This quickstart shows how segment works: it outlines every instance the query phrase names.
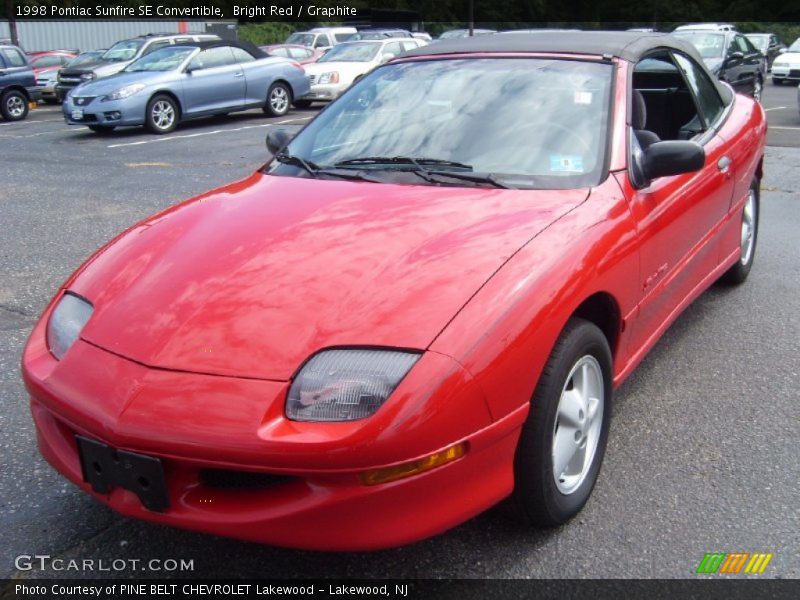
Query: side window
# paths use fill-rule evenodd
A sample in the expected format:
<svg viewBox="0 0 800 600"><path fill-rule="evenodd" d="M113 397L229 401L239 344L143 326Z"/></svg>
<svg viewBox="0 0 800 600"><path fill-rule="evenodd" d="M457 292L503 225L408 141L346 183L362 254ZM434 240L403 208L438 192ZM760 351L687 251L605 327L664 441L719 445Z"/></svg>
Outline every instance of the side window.
<svg viewBox="0 0 800 600"><path fill-rule="evenodd" d="M750 54L756 52L760 52L750 40L743 36L739 36L740 43L743 44L746 49L744 54Z"/></svg>
<svg viewBox="0 0 800 600"><path fill-rule="evenodd" d="M748 44L745 38L740 35L736 35L731 45L731 51L733 52L738 51L747 54L751 51L748 48Z"/></svg>
<svg viewBox="0 0 800 600"><path fill-rule="evenodd" d="M328 34L321 34L317 36L314 42L314 46L315 48L332 46L333 45L327 35Z"/></svg>
<svg viewBox="0 0 800 600"><path fill-rule="evenodd" d="M27 63L25 58L17 49L13 48L5 48L0 51L3 55L6 63L11 67L21 67L26 66Z"/></svg>
<svg viewBox="0 0 800 600"><path fill-rule="evenodd" d="M390 42L385 45L382 51L382 54L390 53L396 56L400 55L403 51L403 48L400 42Z"/></svg>
<svg viewBox="0 0 800 600"><path fill-rule="evenodd" d="M231 47L236 62L241 63L245 63L254 61L256 59L249 53L241 48L235 47Z"/></svg>
<svg viewBox="0 0 800 600"><path fill-rule="evenodd" d="M199 70L225 66L234 64L235 60L230 46L222 46L207 49L199 53L190 63L190 69L195 70Z"/></svg>
<svg viewBox="0 0 800 600"><path fill-rule="evenodd" d="M674 54L675 58L689 85L699 105L699 108L704 118L707 125L713 124L724 111L724 105L715 86L710 80L705 72L689 58L680 54Z"/></svg>
<svg viewBox="0 0 800 600"><path fill-rule="evenodd" d="M407 51L412 50L418 47L418 45L416 42L406 41L401 43L403 50L403 51Z"/></svg>
<svg viewBox="0 0 800 600"><path fill-rule="evenodd" d="M142 54L142 56L146 55L154 51L159 49L170 45L169 41L158 41L153 43L146 47Z"/></svg>

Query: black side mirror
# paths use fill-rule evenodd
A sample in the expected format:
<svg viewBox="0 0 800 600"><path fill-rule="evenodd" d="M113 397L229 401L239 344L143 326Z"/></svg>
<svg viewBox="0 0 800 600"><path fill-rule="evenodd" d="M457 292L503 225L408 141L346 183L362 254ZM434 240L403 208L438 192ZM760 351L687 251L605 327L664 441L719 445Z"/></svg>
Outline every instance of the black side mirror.
<svg viewBox="0 0 800 600"><path fill-rule="evenodd" d="M292 133L288 130L284 128L276 128L269 131L266 136L266 145L268 150L273 156L277 154L286 147L293 137Z"/></svg>
<svg viewBox="0 0 800 600"><path fill-rule="evenodd" d="M644 151L643 160L643 173L648 180L660 177L676 175L700 170L705 165L705 149L697 143L692 141L661 141L652 144Z"/></svg>

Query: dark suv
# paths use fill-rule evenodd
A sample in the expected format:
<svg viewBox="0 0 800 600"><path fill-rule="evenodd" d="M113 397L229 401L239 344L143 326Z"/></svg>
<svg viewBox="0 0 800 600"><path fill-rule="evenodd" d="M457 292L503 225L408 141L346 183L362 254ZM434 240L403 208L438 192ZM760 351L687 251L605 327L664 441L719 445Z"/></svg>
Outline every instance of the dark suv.
<svg viewBox="0 0 800 600"><path fill-rule="evenodd" d="M714 30L688 29L686 30L677 30L672 34L690 42L696 47L708 69L721 80L731 85L736 92L749 94L760 101L766 74L766 57L745 36L735 31L725 30Z"/></svg>
<svg viewBox="0 0 800 600"><path fill-rule="evenodd" d="M0 47L0 113L4 119L12 121L22 120L27 116L30 102L40 101L40 93L36 85L34 73L25 55L17 46L3 43Z"/></svg>
<svg viewBox="0 0 800 600"><path fill-rule="evenodd" d="M191 33L177 34L165 33L163 34L149 34L117 42L102 54L95 62L74 67L65 67L59 70L56 88L56 95L62 101L73 88L82 83L109 76L118 73L135 60L158 49L170 45L203 41L215 41L221 39L215 34L197 34Z"/></svg>

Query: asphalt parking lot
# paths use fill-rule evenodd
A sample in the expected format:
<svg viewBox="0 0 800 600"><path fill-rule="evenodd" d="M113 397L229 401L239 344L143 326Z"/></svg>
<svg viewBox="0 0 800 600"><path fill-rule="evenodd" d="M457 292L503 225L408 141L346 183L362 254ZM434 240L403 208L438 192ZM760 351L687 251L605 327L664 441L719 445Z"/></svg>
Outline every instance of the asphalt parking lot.
<svg viewBox="0 0 800 600"><path fill-rule="evenodd" d="M584 511L569 524L551 531L523 531L494 509L436 538L402 548L372 553L331 554L277 549L123 519L78 490L51 469L40 456L18 367L22 348L35 319L61 283L92 251L123 229L142 218L190 196L248 175L266 159L265 132L277 123L297 127L313 117L317 110L294 111L282 119L268 119L259 111L185 124L168 136L154 136L135 128L104 136L63 124L58 107L40 107L23 123L0 123L3 172L0 188L0 449L1 578L138 576L213 577L581 578L585 577L690 578L706 552L770 552L775 555L763 577L800 578L800 461L798 457L800 381L800 285L797 243L800 226L800 124L795 86L767 85L764 98L770 123L756 264L747 283L737 289L714 287L692 304L617 393L606 460L593 495ZM67 559L193 559L193 572L75 572L15 569L15 556L38 554Z"/></svg>

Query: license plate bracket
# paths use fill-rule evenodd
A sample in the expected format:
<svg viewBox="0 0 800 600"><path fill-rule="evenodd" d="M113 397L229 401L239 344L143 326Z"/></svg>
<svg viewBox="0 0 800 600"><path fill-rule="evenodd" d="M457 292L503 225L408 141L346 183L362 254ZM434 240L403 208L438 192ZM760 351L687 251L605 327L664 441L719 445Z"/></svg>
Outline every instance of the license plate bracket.
<svg viewBox="0 0 800 600"><path fill-rule="evenodd" d="M74 120L82 120L84 116L84 113L82 109L73 109L71 112L71 118Z"/></svg>
<svg viewBox="0 0 800 600"><path fill-rule="evenodd" d="M90 484L96 493L109 493L113 487L118 486L135 493L145 507L151 511L162 512L169 508L169 501L162 462L159 458L117 449L100 442L76 434L76 439L84 481Z"/></svg>

